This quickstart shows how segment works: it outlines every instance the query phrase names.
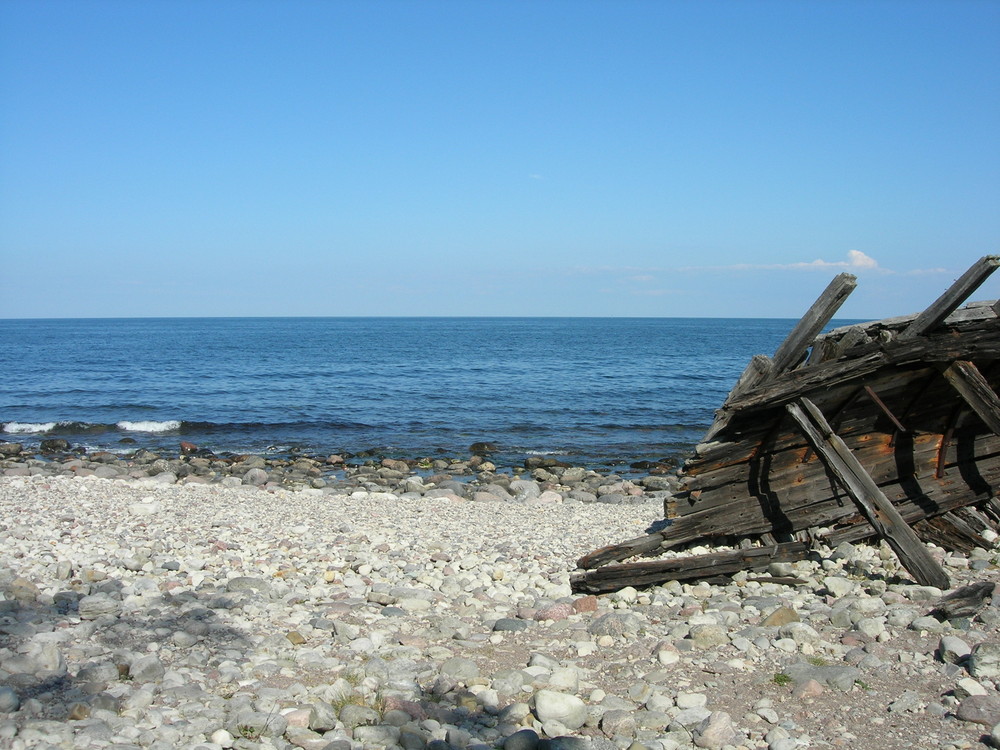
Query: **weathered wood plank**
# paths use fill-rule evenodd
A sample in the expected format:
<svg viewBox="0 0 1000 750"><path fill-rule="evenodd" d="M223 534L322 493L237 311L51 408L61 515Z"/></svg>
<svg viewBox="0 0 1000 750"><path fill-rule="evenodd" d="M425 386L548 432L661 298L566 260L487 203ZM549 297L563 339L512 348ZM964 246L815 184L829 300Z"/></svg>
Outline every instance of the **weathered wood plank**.
<svg viewBox="0 0 1000 750"><path fill-rule="evenodd" d="M833 317L850 294L857 286L856 276L848 273L840 273L829 285L798 323L773 355L773 377L800 363L806 352L817 336Z"/></svg>
<svg viewBox="0 0 1000 750"><path fill-rule="evenodd" d="M843 441L833 431L820 411L805 397L797 403L789 404L787 410L811 440L817 452L856 502L867 519L898 556L903 565L921 584L949 588L950 583L944 571L931 556L925 546L870 477Z"/></svg>
<svg viewBox="0 0 1000 750"><path fill-rule="evenodd" d="M941 598L937 603L931 614L942 619L949 619L975 616L988 602L996 594L996 584L992 582L979 582L958 589Z"/></svg>
<svg viewBox="0 0 1000 750"><path fill-rule="evenodd" d="M888 372L870 374L862 382L872 388L910 433L939 432L944 429L954 394L953 388L940 374L940 366L917 362ZM699 446L697 455L684 462L683 473L687 476L695 476L712 472L721 467L744 462L758 452L765 438L773 438L766 447L768 451L785 449L783 434L772 435L775 420L784 417L783 403L779 400L772 404L761 403L736 410L729 415L727 428L723 434L715 436L726 440ZM800 390L798 395L806 395L828 414L836 413L844 402L848 402L859 387L858 379L849 378L840 383L819 381L812 387ZM872 421L872 411L863 399L846 405L835 421L837 432L849 442L852 434L891 428L887 422L883 428ZM994 389L1000 390L1000 372L990 372L988 380ZM799 430L794 430L793 444L804 445L805 441ZM790 377L809 370L818 370L820 366L793 371ZM797 394L790 390L785 395L791 397ZM750 393L749 398L756 400L756 395Z"/></svg>
<svg viewBox="0 0 1000 750"><path fill-rule="evenodd" d="M618 544L603 547L585 555L577 560L577 568L590 569L599 567L608 563L624 560L634 556L646 554L659 550L664 540L662 531L654 533Z"/></svg>
<svg viewBox="0 0 1000 750"><path fill-rule="evenodd" d="M810 546L799 541L766 547L761 547L662 560L637 562L619 565L607 565L571 576L571 585L576 592L599 593L616 590L628 586L642 587L659 584L672 580L685 581L728 575L744 570L753 571L766 569L772 562L787 562L803 559L809 554Z"/></svg>
<svg viewBox="0 0 1000 750"><path fill-rule="evenodd" d="M985 256L975 263L957 280L931 305L916 317L899 335L900 340L910 339L921 336L933 330L943 323L948 316L964 303L967 299L1000 265L1000 255Z"/></svg>
<svg viewBox="0 0 1000 750"><path fill-rule="evenodd" d="M989 547L988 542L950 513L932 518L924 519L914 524L914 531L923 539L945 549L966 554L976 547Z"/></svg>
<svg viewBox="0 0 1000 750"><path fill-rule="evenodd" d="M895 334L907 328L919 315L909 314L857 324L851 324L831 330L820 335L817 340L822 342L828 339L840 339L848 331L855 328L860 328L867 332L869 336L876 336L879 331L885 331ZM982 300L968 303L966 306L955 310L946 318L945 323L949 325L961 324L984 319L993 319L1000 315L995 309L1000 309L1000 300Z"/></svg>
<svg viewBox="0 0 1000 750"><path fill-rule="evenodd" d="M758 388L734 400L728 407L734 411L783 407L785 403L799 396L867 378L888 365L902 366L934 362L949 363L954 360L979 358L1000 359L1000 340L995 331L995 320L986 327L982 325L958 335L929 336L887 348L875 343L859 347L857 356L843 360L835 360L789 372L785 377L770 380Z"/></svg>
<svg viewBox="0 0 1000 750"><path fill-rule="evenodd" d="M944 376L965 401L994 433L1000 435L1000 399L989 383L973 362L966 360L959 360L952 363L944 372Z"/></svg>
<svg viewBox="0 0 1000 750"><path fill-rule="evenodd" d="M768 452L761 460L744 462L721 468L716 471L683 478L682 488L700 492L696 499L680 493L674 497L676 511L679 515L730 502L729 498L737 495L753 497L751 481L778 494L785 508L793 508L801 498L821 499L816 483L828 473L821 462L806 460L808 448L804 445L791 445ZM909 436L905 443L896 443L892 435L874 432L850 441L845 440L879 486L903 483L911 480L934 481L938 465L938 452L943 443L940 435L926 433ZM1000 454L1000 436L987 432L976 434L966 430L943 448L942 467L946 472L957 466L971 465Z"/></svg>

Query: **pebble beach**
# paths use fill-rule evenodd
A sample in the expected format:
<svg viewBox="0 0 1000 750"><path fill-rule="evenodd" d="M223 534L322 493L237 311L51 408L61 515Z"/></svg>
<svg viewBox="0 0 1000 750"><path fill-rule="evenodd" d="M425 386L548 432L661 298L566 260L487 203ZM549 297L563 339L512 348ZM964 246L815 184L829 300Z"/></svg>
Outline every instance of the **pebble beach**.
<svg viewBox="0 0 1000 750"><path fill-rule="evenodd" d="M987 597L975 612L948 620L931 614L945 592L912 583L888 549L876 544L820 548L814 560L772 566L771 575L798 579L792 585L739 574L727 585L670 584L594 597L573 592L569 579L579 555L641 534L663 517L664 476L629 481L573 471L561 485L562 466L457 489L381 465L352 483L266 482L256 473L195 482L195 472L140 472L114 461L29 463L10 452L0 482L0 748L306 748L319 750L491 748L786 750L809 747L954 749L996 746L1000 737L1000 598ZM995 548L963 555L938 552L955 586L1000 579Z"/></svg>

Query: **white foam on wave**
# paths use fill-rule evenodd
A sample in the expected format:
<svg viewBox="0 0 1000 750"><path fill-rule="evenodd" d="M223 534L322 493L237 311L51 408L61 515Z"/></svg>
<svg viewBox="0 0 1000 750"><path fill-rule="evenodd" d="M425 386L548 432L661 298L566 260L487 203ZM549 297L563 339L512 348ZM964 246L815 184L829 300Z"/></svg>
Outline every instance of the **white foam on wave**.
<svg viewBox="0 0 1000 750"><path fill-rule="evenodd" d="M30 423L8 422L3 427L3 432L13 434L24 434L43 433L48 432L55 428L57 424L56 422L38 423Z"/></svg>
<svg viewBox="0 0 1000 750"><path fill-rule="evenodd" d="M180 429L181 424L180 420L169 420L165 421L122 421L117 423L116 427L124 431L147 432L163 432Z"/></svg>

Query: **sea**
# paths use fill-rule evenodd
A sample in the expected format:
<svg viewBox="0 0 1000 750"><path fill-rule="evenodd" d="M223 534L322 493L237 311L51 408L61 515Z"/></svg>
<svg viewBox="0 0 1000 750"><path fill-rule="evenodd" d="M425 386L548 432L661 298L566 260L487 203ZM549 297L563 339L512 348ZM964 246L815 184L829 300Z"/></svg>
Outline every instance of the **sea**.
<svg viewBox="0 0 1000 750"><path fill-rule="evenodd" d="M512 466L531 456L552 456L568 463L597 469L681 458L699 441L732 386L753 354L772 354L796 321L775 319L623 318L412 318L264 318L0 319L0 439L33 446L48 438L64 438L77 448L127 453L142 448L176 454L182 440L219 455L243 454L415 458L468 457L472 443L493 443L496 464Z"/></svg>

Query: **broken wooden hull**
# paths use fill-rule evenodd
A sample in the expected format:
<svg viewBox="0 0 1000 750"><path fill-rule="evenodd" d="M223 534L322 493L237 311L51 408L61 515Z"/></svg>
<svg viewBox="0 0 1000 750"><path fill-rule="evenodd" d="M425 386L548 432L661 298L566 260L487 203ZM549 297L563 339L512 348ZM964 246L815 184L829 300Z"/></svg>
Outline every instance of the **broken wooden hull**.
<svg viewBox="0 0 1000 750"><path fill-rule="evenodd" d="M922 582L947 587L947 577L931 559L921 539L967 546L983 540L977 535L1000 517L1000 503L994 501L1000 485L1000 321L994 301L958 308L1000 263L996 256L982 259L922 314L838 329L819 335L854 286L854 277L844 273L833 282L772 358L756 356L721 408L704 441L677 473L678 491L664 504L669 526L644 537L598 550L582 558L574 582L579 590L593 590L599 577L608 586L608 570L598 576L595 571L610 563L692 545L770 546L814 537L831 544L878 535L890 543L908 569Z"/></svg>

